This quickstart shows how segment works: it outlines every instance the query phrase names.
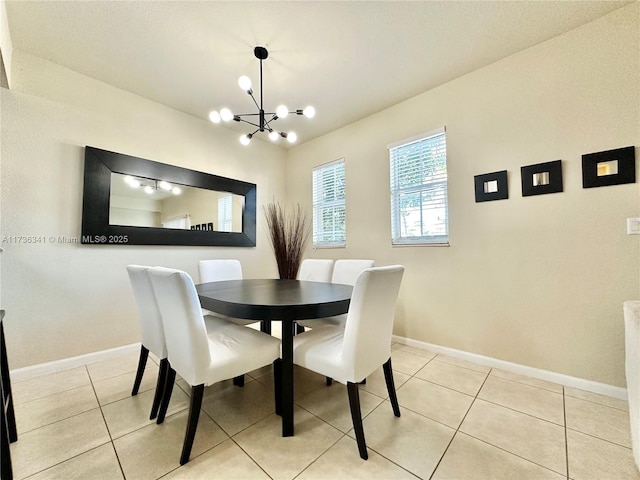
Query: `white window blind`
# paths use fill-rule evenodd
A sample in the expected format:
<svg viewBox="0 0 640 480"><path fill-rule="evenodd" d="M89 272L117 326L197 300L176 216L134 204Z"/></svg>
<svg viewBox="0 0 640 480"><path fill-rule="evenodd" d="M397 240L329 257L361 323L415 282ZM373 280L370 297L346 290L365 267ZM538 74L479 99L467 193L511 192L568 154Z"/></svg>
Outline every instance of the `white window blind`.
<svg viewBox="0 0 640 480"><path fill-rule="evenodd" d="M344 158L336 161L316 167L313 171L313 247L341 247L346 245L346 214L345 191L345 167Z"/></svg>
<svg viewBox="0 0 640 480"><path fill-rule="evenodd" d="M446 140L445 130L443 128L389 146L390 160L392 235L392 244L448 244L448 210L447 187Z"/></svg>
<svg viewBox="0 0 640 480"><path fill-rule="evenodd" d="M218 223L217 227L218 231L225 232L232 232L232 196L230 195L218 198Z"/></svg>
<svg viewBox="0 0 640 480"><path fill-rule="evenodd" d="M190 217L187 213L186 215L182 215L175 217L169 218L162 222L162 228L185 229L190 229L191 225L190 224Z"/></svg>

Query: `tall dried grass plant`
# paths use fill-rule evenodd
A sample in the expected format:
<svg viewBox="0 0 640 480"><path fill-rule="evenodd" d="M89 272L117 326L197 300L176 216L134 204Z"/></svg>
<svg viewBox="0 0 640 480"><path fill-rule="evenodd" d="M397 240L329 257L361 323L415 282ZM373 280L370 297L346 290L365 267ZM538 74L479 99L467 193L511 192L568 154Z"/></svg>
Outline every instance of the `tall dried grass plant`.
<svg viewBox="0 0 640 480"><path fill-rule="evenodd" d="M263 207L273 249L281 279L295 279L301 262L303 254L311 235L311 226L306 214L298 203L292 210L288 210L277 202L267 204Z"/></svg>

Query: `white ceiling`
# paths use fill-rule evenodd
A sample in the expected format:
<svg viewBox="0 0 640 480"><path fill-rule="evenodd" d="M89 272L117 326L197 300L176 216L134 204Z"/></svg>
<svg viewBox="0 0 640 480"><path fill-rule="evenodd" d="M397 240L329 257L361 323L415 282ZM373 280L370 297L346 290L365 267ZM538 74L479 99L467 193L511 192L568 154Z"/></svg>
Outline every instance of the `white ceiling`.
<svg viewBox="0 0 640 480"><path fill-rule="evenodd" d="M250 98L237 87L238 76L245 74L258 84L259 61L253 56L253 47L261 44L269 49L269 58L264 61L264 108L272 111L282 102L292 109L314 105L318 115L312 120L295 116L278 120L279 130L295 130L301 143L353 122L441 84L589 22L631 1L561 1L300 1L288 2L196 1L7 1L7 14L13 47L205 120L210 110L228 106L235 113L251 113L257 111ZM230 128L249 134L248 127L231 122Z"/></svg>

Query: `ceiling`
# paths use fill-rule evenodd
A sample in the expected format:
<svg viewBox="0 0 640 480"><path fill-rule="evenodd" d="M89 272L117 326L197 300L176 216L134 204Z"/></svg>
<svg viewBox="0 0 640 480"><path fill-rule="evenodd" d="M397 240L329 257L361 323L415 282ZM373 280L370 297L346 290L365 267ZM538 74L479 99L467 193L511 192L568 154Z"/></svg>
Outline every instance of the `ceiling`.
<svg viewBox="0 0 640 480"><path fill-rule="evenodd" d="M317 112L315 119L295 116L277 120L278 129L298 133L298 144L354 122L439 85L603 16L632 1L316 1L273 2L213 1L5 1L13 49L24 51L104 82L205 120L211 110L226 106L236 113L252 113L258 109L237 84L238 77L246 73L253 81L255 91L259 80L259 63L252 51L257 44L269 48L269 58L264 61L264 108L269 112L282 102L292 109L313 105ZM210 128L228 128L249 134L249 127L232 122ZM279 145L289 147L283 138Z"/></svg>

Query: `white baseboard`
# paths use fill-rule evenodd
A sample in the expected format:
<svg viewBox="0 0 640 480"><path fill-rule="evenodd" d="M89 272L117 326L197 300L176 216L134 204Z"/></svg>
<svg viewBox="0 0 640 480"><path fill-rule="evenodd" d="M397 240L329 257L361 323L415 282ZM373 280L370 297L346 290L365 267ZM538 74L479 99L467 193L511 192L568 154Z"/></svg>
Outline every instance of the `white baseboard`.
<svg viewBox="0 0 640 480"><path fill-rule="evenodd" d="M434 353L442 354L488 367L497 368L514 373L524 375L535 378L594 393L608 396L620 399L627 400L627 389L615 386L558 373L527 366L464 351L432 344L394 335L393 340L398 343L430 351Z"/></svg>
<svg viewBox="0 0 640 480"><path fill-rule="evenodd" d="M107 350L100 351L36 365L15 369L10 371L10 375L12 382L17 382L26 380L30 378L72 368L113 358L123 355L129 351L134 352L139 352L140 348L140 343L136 343Z"/></svg>
<svg viewBox="0 0 640 480"><path fill-rule="evenodd" d="M570 387L625 400L627 400L627 392L626 388L619 387L545 370L514 363L460 350L419 341L394 335L393 340L398 343L418 348L464 360L481 365L500 369L514 373L520 374ZM140 348L140 343L124 346L37 365L15 369L10 372L12 381L16 382L37 376L114 358L128 352L138 352Z"/></svg>

